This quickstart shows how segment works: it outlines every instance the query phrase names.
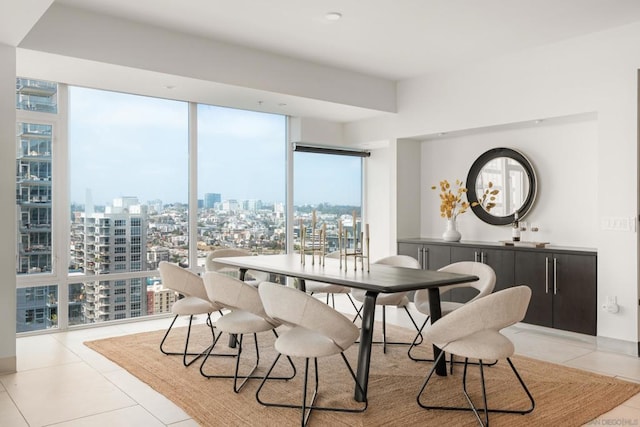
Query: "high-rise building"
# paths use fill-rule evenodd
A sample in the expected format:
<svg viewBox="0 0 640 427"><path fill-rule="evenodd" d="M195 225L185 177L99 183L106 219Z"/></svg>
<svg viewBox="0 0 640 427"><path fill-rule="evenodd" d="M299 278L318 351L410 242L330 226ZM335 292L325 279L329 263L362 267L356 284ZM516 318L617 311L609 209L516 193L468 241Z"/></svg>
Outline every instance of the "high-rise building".
<svg viewBox="0 0 640 427"><path fill-rule="evenodd" d="M72 254L73 264L87 275L99 276L104 274L146 270L147 249L146 240L146 212L135 197L115 198L111 206L107 206L104 213L93 212L92 206L85 206L85 212L76 213L72 230L73 249ZM147 314L147 303L146 286L141 278L121 280L93 280L84 282L83 323L90 323L135 317Z"/></svg>
<svg viewBox="0 0 640 427"><path fill-rule="evenodd" d="M221 202L221 194L219 193L205 193L204 198L204 208L207 209L211 209L215 208L215 204Z"/></svg>
<svg viewBox="0 0 640 427"><path fill-rule="evenodd" d="M16 270L17 274L32 274L52 271L52 155L53 125L26 117L31 113L57 113L57 83L17 78L16 83L16 108L30 113L20 113L16 128L16 159L17 261ZM38 330L57 326L58 306L57 286L36 286L17 289L17 332Z"/></svg>

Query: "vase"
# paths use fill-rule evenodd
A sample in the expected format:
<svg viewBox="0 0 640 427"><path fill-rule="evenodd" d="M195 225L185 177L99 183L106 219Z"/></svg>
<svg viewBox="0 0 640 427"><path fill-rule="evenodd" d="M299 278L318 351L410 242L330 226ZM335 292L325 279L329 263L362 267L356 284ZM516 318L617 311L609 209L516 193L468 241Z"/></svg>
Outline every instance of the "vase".
<svg viewBox="0 0 640 427"><path fill-rule="evenodd" d="M461 233L457 230L457 224L455 219L448 219L447 222L447 228L445 232L444 232L442 236L445 241L460 241L461 237Z"/></svg>

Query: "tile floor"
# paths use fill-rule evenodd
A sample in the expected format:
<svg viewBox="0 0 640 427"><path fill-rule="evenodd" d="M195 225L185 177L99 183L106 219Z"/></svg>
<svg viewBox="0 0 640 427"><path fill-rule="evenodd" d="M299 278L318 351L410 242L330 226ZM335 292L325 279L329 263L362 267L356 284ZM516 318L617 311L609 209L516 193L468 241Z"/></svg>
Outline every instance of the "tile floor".
<svg viewBox="0 0 640 427"><path fill-rule="evenodd" d="M17 338L18 373L0 376L0 427L45 426L67 427L78 426L107 427L138 426L152 427L157 426L185 427L198 425L178 407L124 370L83 345L83 341L158 329L165 329L171 321L167 318L42 335ZM523 325L517 325L505 331L514 342L518 354L621 378L630 381L640 382L640 358L598 348L594 337L560 333L551 330ZM589 424L596 425L640 425L640 394ZM387 320L407 327L406 314L400 310L388 310ZM346 299L337 299L338 309L353 312Z"/></svg>

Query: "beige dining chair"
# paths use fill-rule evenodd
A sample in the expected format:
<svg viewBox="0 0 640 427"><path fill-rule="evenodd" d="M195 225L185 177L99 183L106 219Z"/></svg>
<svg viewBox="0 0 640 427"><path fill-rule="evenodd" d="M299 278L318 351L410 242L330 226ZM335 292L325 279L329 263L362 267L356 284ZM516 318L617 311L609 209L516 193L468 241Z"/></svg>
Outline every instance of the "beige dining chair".
<svg viewBox="0 0 640 427"><path fill-rule="evenodd" d="M223 307L229 311L222 315L216 322L216 328L219 332L218 336L208 351L200 366L200 373L207 378L233 378L233 389L237 394L249 379L262 379L264 376L252 376L259 364L260 357L257 333L272 331L277 338L276 328L281 324L267 315L262 304L257 288L238 279L219 273L210 271L204 274L203 279L207 295L212 304ZM205 365L223 332L230 334L234 337L237 351L235 355L235 370L233 375L205 373ZM245 334L253 334L256 354L255 363L247 374L239 374L243 344L243 338ZM293 362L289 359L293 372L291 376L277 378L287 380L295 377L295 367ZM238 384L239 379L243 381Z"/></svg>
<svg viewBox="0 0 640 427"><path fill-rule="evenodd" d="M354 407L328 407L315 405L318 394L318 358L340 355L356 385L364 393L357 381L355 374L343 352L355 343L359 333L358 328L346 317L328 305L305 293L293 288L268 282L264 282L259 285L259 293L268 316L290 328L283 330L274 345L278 355L256 391L256 400L264 406L302 409L301 425L306 425L313 410L348 412L363 412L367 406L366 401ZM265 384L271 379L270 375L281 355L303 358L305 362L302 401L299 405L285 402L267 401L261 397L261 392ZM307 389L310 359L313 359L315 378L314 391L309 403L307 401Z"/></svg>
<svg viewBox="0 0 640 427"><path fill-rule="evenodd" d="M239 248L221 248L213 251L208 254L205 261L205 271L214 271L219 273L226 274L232 277L239 278L239 269L217 262L215 258L228 257L251 256L252 254L247 250ZM269 274L262 272L250 270L246 274L244 279L246 283L257 287L260 282L269 280Z"/></svg>
<svg viewBox="0 0 640 427"><path fill-rule="evenodd" d="M447 265L437 271L471 275L479 277L477 281L463 283L445 286L439 288L440 295L457 288L473 288L479 292L472 299L465 303L445 301L441 301L441 315L444 316L462 306L492 293L494 289L496 281L496 275L493 268L483 263L468 261L463 261ZM430 319L430 310L428 292L427 288L416 291L414 298L415 308L421 313L427 316L408 351L409 358L416 361L433 361L433 359L423 358L417 357L412 353L422 338L421 333Z"/></svg>
<svg viewBox="0 0 640 427"><path fill-rule="evenodd" d="M380 293L376 299L376 305L382 306L382 341L372 342L375 344L383 344L383 353L386 353L386 345L412 345L413 342L392 342L387 340L386 327L386 306L402 307L418 332L419 328L407 307L409 304L408 292L397 292L393 293ZM378 260L374 263L407 268L420 269L421 265L415 258L405 255L393 255ZM354 288L350 291L354 299L360 302L364 302L366 291ZM360 314L361 306L356 317L352 320L355 321Z"/></svg>
<svg viewBox="0 0 640 427"><path fill-rule="evenodd" d="M352 288L335 284L306 280L305 283L305 291L311 295L318 294L326 294L326 303L329 304L329 300L331 297L332 307L335 308L335 294L345 294L356 312L360 312L357 307L350 294ZM335 251L326 255L327 258L338 259L340 258L340 251Z"/></svg>
<svg viewBox="0 0 640 427"><path fill-rule="evenodd" d="M195 352L189 351L189 343L193 319L197 315L207 315L207 325L210 327L212 336L212 346L216 339L211 318L211 312L220 311L222 307L213 303L208 299L203 282L201 277L175 264L170 263L166 261L159 262L159 268L162 284L164 288L170 289L180 294L180 299L174 302L171 308L172 313L175 315L160 344L160 351L166 355L183 355L183 366L188 366L204 355L210 348L210 346L199 352ZM179 316L189 316L189 324L187 330L184 350L180 352L166 350L164 347L165 342ZM192 356L191 360L187 362L187 356Z"/></svg>
<svg viewBox="0 0 640 427"><path fill-rule="evenodd" d="M437 358L418 392L417 402L422 408L441 410L460 410L473 411L480 425L489 425L489 412L497 412L517 414L528 414L536 407L534 399L510 358L516 352L513 343L499 331L524 319L531 297L531 291L528 286L520 285L500 291L468 303L435 322L424 333L424 340L433 344L443 350ZM468 407L435 406L424 403L428 395L425 391L439 360L446 352L462 357L465 361L462 383L463 393L469 405ZM483 360L501 360L506 359L521 387L530 401L530 407L523 409L504 409L488 408L487 402L484 367ZM482 394L482 405L478 409L467 392L467 371L469 359L478 359ZM479 410L484 412L484 420L480 418ZM500 387L509 387L504 382Z"/></svg>

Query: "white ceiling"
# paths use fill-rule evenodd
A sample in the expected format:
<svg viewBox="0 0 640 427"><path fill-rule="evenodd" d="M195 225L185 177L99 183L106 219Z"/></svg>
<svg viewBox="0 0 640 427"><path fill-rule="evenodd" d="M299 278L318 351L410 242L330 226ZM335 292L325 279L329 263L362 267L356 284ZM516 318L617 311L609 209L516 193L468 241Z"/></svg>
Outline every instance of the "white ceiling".
<svg viewBox="0 0 640 427"><path fill-rule="evenodd" d="M392 80L400 80L457 67L509 53L623 25L640 20L640 0L278 0L28 0L0 0L0 43L17 46L49 5L58 3L204 37ZM290 106L285 114L311 116L339 121L358 120L381 112L301 99L280 99L273 101ZM250 89L226 87L224 101L211 103L254 109L256 99L266 99L270 94L252 93ZM92 63L92 72L102 87L108 87L110 79L122 82L122 75L111 67L105 67L102 73ZM337 21L328 21L324 17L327 12L340 12L343 18ZM70 70L69 63L60 62L58 68ZM196 93L195 81L184 85ZM55 69L54 58L47 58L49 68ZM154 75L144 79L146 85L153 81ZM88 79L81 84L92 85Z"/></svg>
<svg viewBox="0 0 640 427"><path fill-rule="evenodd" d="M321 1L289 0L55 0L61 3L193 34L248 46L276 53L361 72L394 80L400 80L510 52L574 37L640 20L640 1L636 0L325 0ZM327 21L324 14L333 11L340 12L344 17L338 21Z"/></svg>

